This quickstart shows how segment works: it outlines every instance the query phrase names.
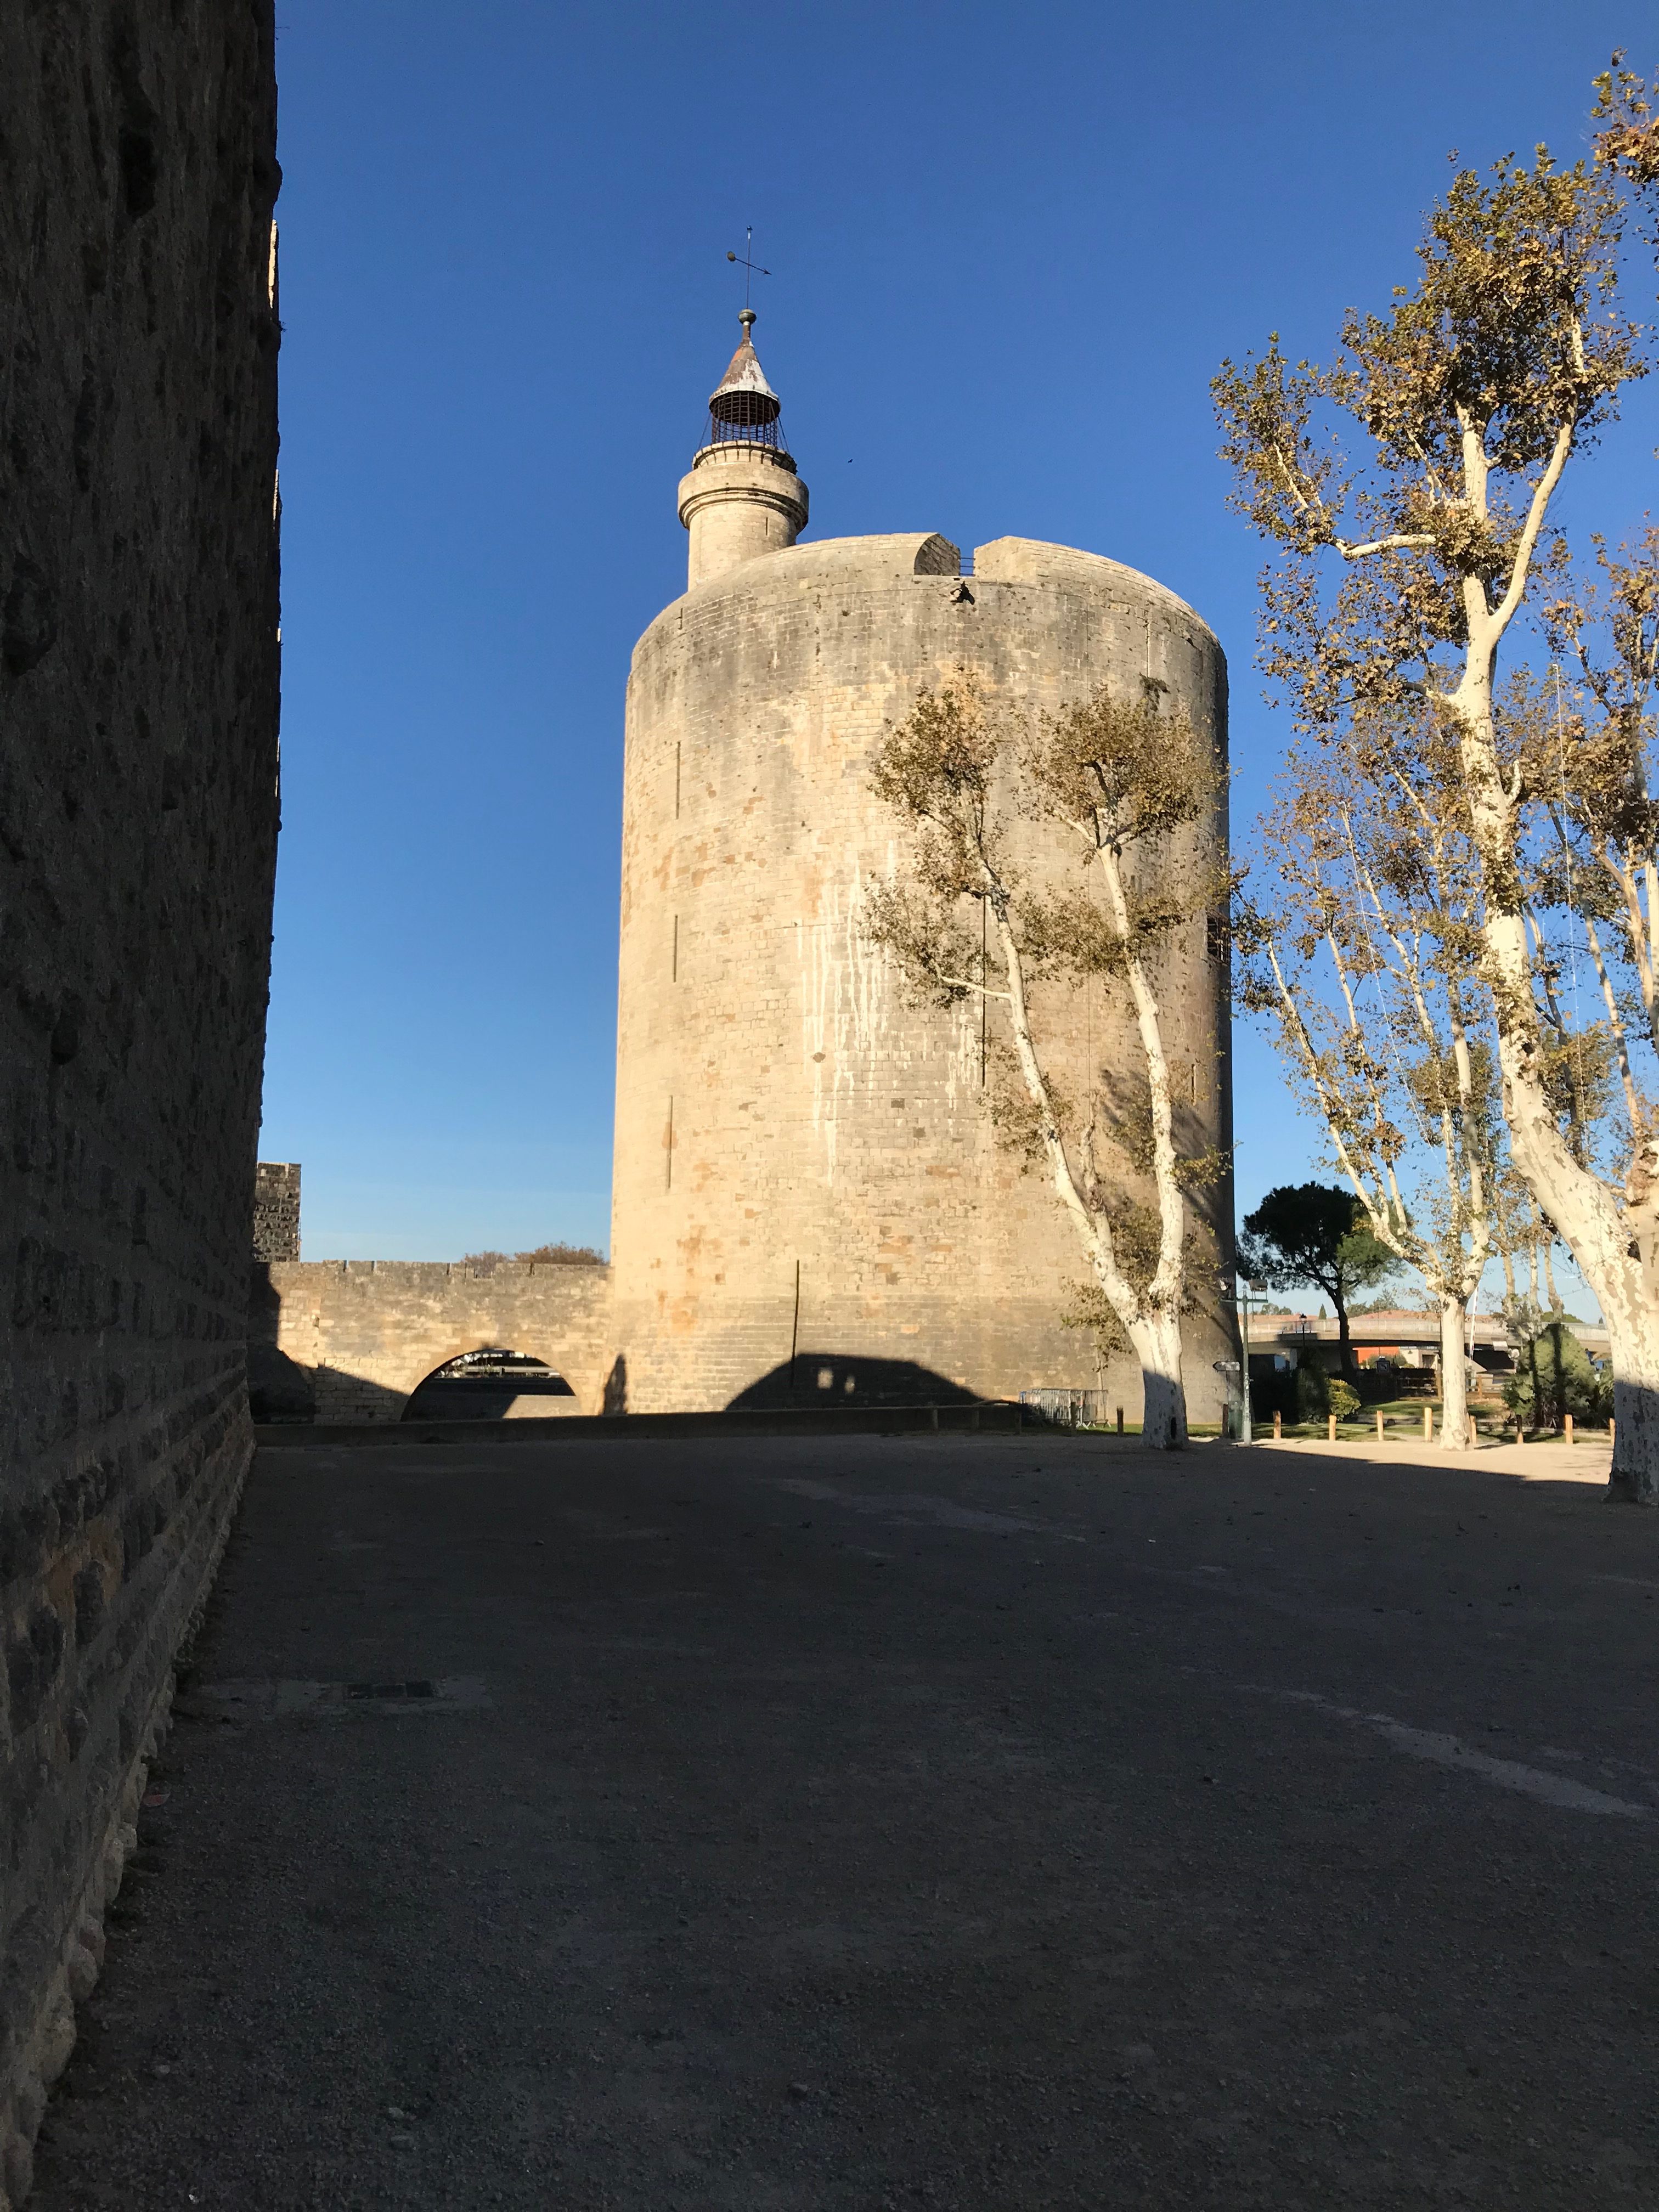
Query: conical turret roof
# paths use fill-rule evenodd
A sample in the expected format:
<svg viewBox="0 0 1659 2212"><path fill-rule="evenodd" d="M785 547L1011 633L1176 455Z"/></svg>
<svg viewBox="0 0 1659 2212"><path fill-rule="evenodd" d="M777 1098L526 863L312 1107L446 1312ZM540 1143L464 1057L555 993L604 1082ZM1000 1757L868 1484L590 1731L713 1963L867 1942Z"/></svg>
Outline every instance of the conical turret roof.
<svg viewBox="0 0 1659 2212"><path fill-rule="evenodd" d="M754 311L746 307L738 315L744 332L721 380L709 398L709 412L715 422L751 428L775 422L781 412L781 401L768 382L751 342L751 328L757 319Z"/></svg>

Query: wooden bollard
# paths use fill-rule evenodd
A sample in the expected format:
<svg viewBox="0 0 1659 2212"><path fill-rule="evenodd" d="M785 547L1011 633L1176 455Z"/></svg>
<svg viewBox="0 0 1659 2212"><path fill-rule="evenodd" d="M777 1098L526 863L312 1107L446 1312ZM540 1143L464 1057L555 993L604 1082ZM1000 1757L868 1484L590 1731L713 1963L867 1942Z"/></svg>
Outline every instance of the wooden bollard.
<svg viewBox="0 0 1659 2212"><path fill-rule="evenodd" d="M1282 1410L1275 1409L1273 1415L1273 1438L1276 1443L1282 1441L1283 1425Z"/></svg>
<svg viewBox="0 0 1659 2212"><path fill-rule="evenodd" d="M1115 1409L1116 1433L1120 1437L1123 1437L1125 1422L1124 1412L1123 1407L1120 1407Z"/></svg>
<svg viewBox="0 0 1659 2212"><path fill-rule="evenodd" d="M1433 1410L1431 1405L1425 1403L1423 1413L1423 1435L1425 1442L1433 1441Z"/></svg>
<svg viewBox="0 0 1659 2212"><path fill-rule="evenodd" d="M1337 1441L1337 1415L1333 1413L1328 1415L1328 1442L1334 1443Z"/></svg>
<svg viewBox="0 0 1659 2212"><path fill-rule="evenodd" d="M1574 1417L1569 1413L1565 1415L1565 1435L1566 1443L1570 1446L1575 1445Z"/></svg>
<svg viewBox="0 0 1659 2212"><path fill-rule="evenodd" d="M1379 1407L1375 1416L1376 1440L1379 1443L1384 1441L1384 1414Z"/></svg>

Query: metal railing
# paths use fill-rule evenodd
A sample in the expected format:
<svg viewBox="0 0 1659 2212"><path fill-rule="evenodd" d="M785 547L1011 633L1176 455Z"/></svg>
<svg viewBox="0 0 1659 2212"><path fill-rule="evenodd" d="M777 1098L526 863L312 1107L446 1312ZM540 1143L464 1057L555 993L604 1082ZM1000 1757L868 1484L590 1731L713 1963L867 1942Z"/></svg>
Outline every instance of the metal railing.
<svg viewBox="0 0 1659 2212"><path fill-rule="evenodd" d="M1119 1410L1108 1392L1085 1389L1042 1388L1020 1391L1019 1401L1022 1408L1036 1413L1054 1425L1075 1429L1116 1425Z"/></svg>

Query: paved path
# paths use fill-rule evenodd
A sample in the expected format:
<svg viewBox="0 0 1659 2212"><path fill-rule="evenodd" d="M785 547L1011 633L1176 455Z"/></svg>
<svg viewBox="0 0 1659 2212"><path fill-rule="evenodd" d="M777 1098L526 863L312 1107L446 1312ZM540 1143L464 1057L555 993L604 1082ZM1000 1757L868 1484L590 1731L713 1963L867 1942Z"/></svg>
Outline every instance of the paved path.
<svg viewBox="0 0 1659 2212"><path fill-rule="evenodd" d="M1172 1465L1108 1439L936 1437L292 1449L264 1455L252 1485L83 2040L50 2115L40 2208L558 2207L561 2212L868 2212L877 2207L1025 2208L1650 2208L1659 2201L1656 2106L1659 1521L1569 1480L1516 1480L1486 1454L1460 1462L1201 1446Z"/></svg>

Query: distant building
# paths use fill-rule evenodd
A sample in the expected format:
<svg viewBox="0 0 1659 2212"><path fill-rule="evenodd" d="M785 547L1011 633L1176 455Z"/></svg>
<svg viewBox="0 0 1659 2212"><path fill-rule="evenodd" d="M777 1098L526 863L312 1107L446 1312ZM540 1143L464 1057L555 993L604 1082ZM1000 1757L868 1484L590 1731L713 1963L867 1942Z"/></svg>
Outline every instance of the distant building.
<svg viewBox="0 0 1659 2212"><path fill-rule="evenodd" d="M1350 1334L1356 1361L1361 1367L1389 1364L1406 1370L1437 1370L1441 1326L1437 1312L1391 1310L1350 1316ZM1256 1312L1250 1315L1250 1364L1253 1374L1307 1364L1334 1373L1340 1364L1340 1331L1335 1319ZM1495 1377L1514 1373L1515 1353L1505 1322L1498 1316L1479 1315L1469 1322L1467 1339L1475 1366ZM1602 1325L1574 1322L1571 1330L1594 1360L1607 1356L1607 1335Z"/></svg>

